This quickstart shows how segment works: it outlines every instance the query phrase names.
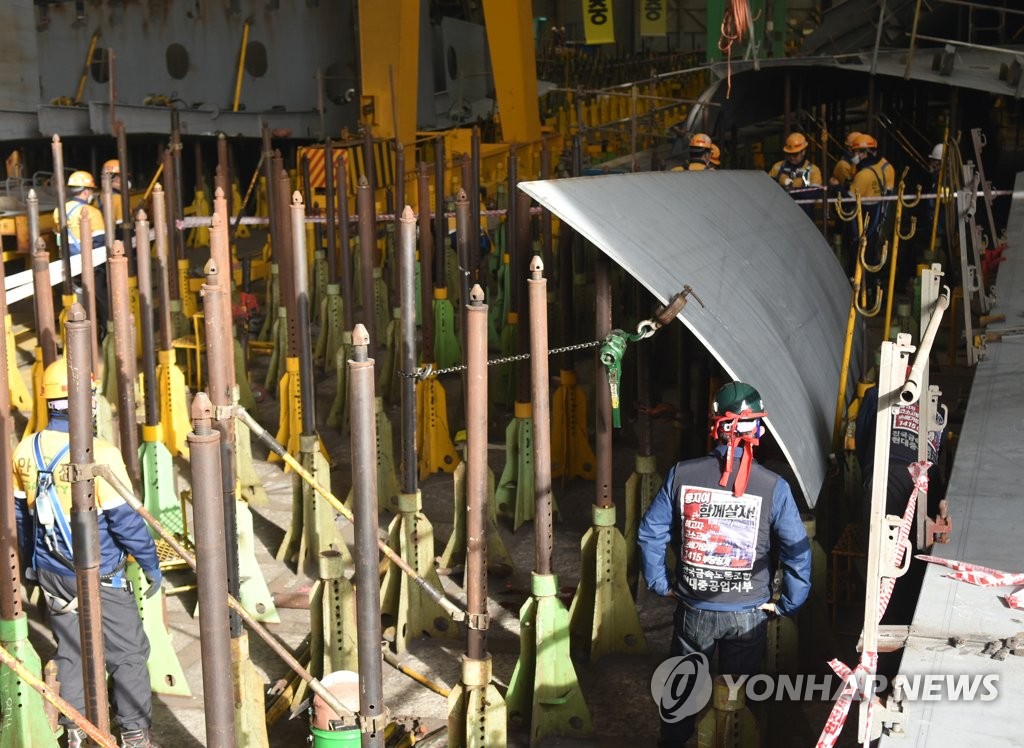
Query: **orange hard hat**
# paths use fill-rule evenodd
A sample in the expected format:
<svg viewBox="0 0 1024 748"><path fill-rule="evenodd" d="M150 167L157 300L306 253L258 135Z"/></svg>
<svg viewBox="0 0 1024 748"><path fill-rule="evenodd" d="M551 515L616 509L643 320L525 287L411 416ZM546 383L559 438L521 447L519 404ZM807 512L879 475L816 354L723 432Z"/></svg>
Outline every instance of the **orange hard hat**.
<svg viewBox="0 0 1024 748"><path fill-rule="evenodd" d="M697 133L690 139L689 146L692 148L699 148L708 149L712 148L713 144L710 137L704 133Z"/></svg>
<svg viewBox="0 0 1024 748"><path fill-rule="evenodd" d="M785 153L794 154L798 153L804 150L808 147L808 142L806 138L802 133L794 132L787 137L783 150Z"/></svg>
<svg viewBox="0 0 1024 748"><path fill-rule="evenodd" d="M95 188L95 184L92 174L86 171L81 170L73 172L68 178L67 185L69 187L82 189L83 188Z"/></svg>
<svg viewBox="0 0 1024 748"><path fill-rule="evenodd" d="M120 163L118 159L110 159L105 161L102 167L101 173L108 173L114 175L120 175Z"/></svg>
<svg viewBox="0 0 1024 748"><path fill-rule="evenodd" d="M720 148L716 145L712 143L710 158L710 162L715 165L720 165Z"/></svg>
<svg viewBox="0 0 1024 748"><path fill-rule="evenodd" d="M862 136L862 133L855 131L851 131L847 136L844 142L844 144L848 149L852 149L854 141Z"/></svg>
<svg viewBox="0 0 1024 748"><path fill-rule="evenodd" d="M871 135L864 133L857 133L856 137L852 138L850 147L854 150L861 150L866 149L873 150L877 148L877 141Z"/></svg>

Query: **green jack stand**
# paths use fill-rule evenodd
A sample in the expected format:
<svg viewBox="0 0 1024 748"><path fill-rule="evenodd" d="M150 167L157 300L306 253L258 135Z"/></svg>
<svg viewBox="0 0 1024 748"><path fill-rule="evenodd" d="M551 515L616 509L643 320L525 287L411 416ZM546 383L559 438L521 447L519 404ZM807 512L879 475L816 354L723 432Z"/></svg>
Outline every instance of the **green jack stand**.
<svg viewBox="0 0 1024 748"><path fill-rule="evenodd" d="M117 375L113 322L108 319L107 324L107 332L101 344L101 358L103 362L103 372L99 387L99 392L110 401L116 401L118 396Z"/></svg>
<svg viewBox="0 0 1024 748"><path fill-rule="evenodd" d="M702 748L757 748L761 743L760 729L754 716L746 705L744 687L736 688L731 699L728 685L724 678L718 676L713 680L712 697L712 708L706 711L698 722L696 732L696 745Z"/></svg>
<svg viewBox="0 0 1024 748"><path fill-rule="evenodd" d="M231 639L233 672L232 681L235 705L235 723L236 745L248 748L269 748L266 720L263 677L250 659L247 633L243 633L237 637Z"/></svg>
<svg viewBox="0 0 1024 748"><path fill-rule="evenodd" d="M515 401L516 383L516 366L514 362L507 361L496 366L493 377L489 377L489 395L491 407L496 410L508 408ZM503 358L516 354L517 344L518 312L508 312L506 322L499 335L499 353Z"/></svg>
<svg viewBox="0 0 1024 748"><path fill-rule="evenodd" d="M270 275L267 281L267 292L268 306L257 339L264 342L273 340L273 327L278 317L278 310L281 306L280 299L279 266L273 262L270 266Z"/></svg>
<svg viewBox="0 0 1024 748"><path fill-rule="evenodd" d="M172 457L180 455L187 456L188 452L186 437L192 430L192 425L189 421L186 386L184 375L174 362L173 351L158 351L158 364L156 370L156 377L160 403L160 418L163 425L161 439Z"/></svg>
<svg viewBox="0 0 1024 748"><path fill-rule="evenodd" d="M441 573L450 573L463 568L466 558L467 539L466 534L466 465L464 461L458 465L453 475L454 491L454 514L453 529L447 545L438 562ZM495 497L495 480L493 472L488 468L487 499L487 538L486 543L488 572L504 576L510 575L514 569L514 563L506 548L498 528Z"/></svg>
<svg viewBox="0 0 1024 748"><path fill-rule="evenodd" d="M374 296L374 311L376 328L378 337L385 331L392 316L388 291L383 276L383 270L379 267L375 267L372 271Z"/></svg>
<svg viewBox="0 0 1024 748"><path fill-rule="evenodd" d="M264 388L268 393L275 390L279 381L286 371L287 349L287 309L282 305L278 310L278 314L273 324L271 335L273 342L273 347L264 383Z"/></svg>
<svg viewBox="0 0 1024 748"><path fill-rule="evenodd" d="M576 477L588 480L596 480L596 457L590 445L587 429L587 396L579 385L576 371L562 369L560 373L560 384L552 396L551 418L552 422L552 477L561 477L564 482Z"/></svg>
<svg viewBox="0 0 1024 748"><path fill-rule="evenodd" d="M166 625L164 592L162 590L148 599L144 594L150 586L137 563L133 561L126 566L125 577L133 585L135 599L150 647L150 654L147 662L152 692L161 694L190 697L192 694L179 661L169 632Z"/></svg>
<svg viewBox="0 0 1024 748"><path fill-rule="evenodd" d="M662 484L662 480L657 471L657 461L655 456L636 455L635 470L625 482L625 501L626 515L624 537L626 545L627 573L627 581L631 589L636 590L640 573L638 547L637 543L639 526L643 517Z"/></svg>
<svg viewBox="0 0 1024 748"><path fill-rule="evenodd" d="M249 373L250 367L248 364L240 341L236 339L234 341L234 360L236 376L235 384L237 388L237 402L243 407L247 409L255 409L256 402L249 379Z"/></svg>
<svg viewBox="0 0 1024 748"><path fill-rule="evenodd" d="M47 719L42 696L18 677L16 673L7 667L0 665L0 717L3 727L0 731L0 748L23 748L29 746L43 748L57 748L58 743L56 736ZM40 659L29 640L28 619L22 615L12 620L0 620L0 644L12 655L22 662L33 675L40 676L42 671Z"/></svg>
<svg viewBox="0 0 1024 748"><path fill-rule="evenodd" d="M534 446L533 439L532 403L515 402L515 416L506 429L506 459L504 468L495 492L495 501L498 513L502 516L511 518L513 522L513 531L517 531L522 524L533 519L535 510Z"/></svg>
<svg viewBox="0 0 1024 748"><path fill-rule="evenodd" d="M317 249L314 253L312 279L310 290L311 297L310 302L310 309L315 310L320 308L322 301L326 298L326 294L328 282L328 268L326 258L326 251ZM311 241L310 246L314 245Z"/></svg>
<svg viewBox="0 0 1024 748"><path fill-rule="evenodd" d="M180 338L192 334L192 321L185 316L181 299L171 299L169 303L169 308L171 316L171 324L172 338Z"/></svg>
<svg viewBox="0 0 1024 748"><path fill-rule="evenodd" d="M481 660L470 660L463 657L461 665L461 680L451 691L448 698L448 748L502 748L507 745L507 708L497 688L491 684L491 658Z"/></svg>
<svg viewBox="0 0 1024 748"><path fill-rule="evenodd" d="M336 370L336 355L343 343L344 324L343 313L343 301L340 295L340 286L336 284L329 284L326 288L325 297L320 306L320 327L314 350L314 362L321 364L325 373L330 373Z"/></svg>
<svg viewBox="0 0 1024 748"><path fill-rule="evenodd" d="M454 318L455 314L453 305L449 299L447 289L443 288L435 288L433 292L434 296L434 318L435 322L433 348L435 362L439 368L448 368L459 364L462 358L460 345L455 332Z"/></svg>
<svg viewBox="0 0 1024 748"><path fill-rule="evenodd" d="M644 654L647 648L636 610L626 579L626 551L623 536L615 526L615 506L601 507L594 505L593 510L593 525L581 540L581 576L570 610L570 633L575 643L594 663L607 654Z"/></svg>
<svg viewBox="0 0 1024 748"><path fill-rule="evenodd" d="M401 310L397 306L393 311L392 319L387 325L384 337L384 349L378 379L377 392L382 394L389 404L398 404L400 399L401 327L400 321Z"/></svg>
<svg viewBox="0 0 1024 748"><path fill-rule="evenodd" d="M292 522L276 555L277 560L295 562L300 570L310 567L314 574L321 554L328 551L337 551L346 563L351 563L351 558L336 524L333 510L306 481L293 473L293 501ZM330 486L330 468L320 446L319 439L315 434L299 436L300 461L303 467L323 486Z"/></svg>
<svg viewBox="0 0 1024 748"><path fill-rule="evenodd" d="M416 582L392 563L389 564L381 585L381 613L393 619L395 627L395 651L400 654L406 650L409 641L425 634L433 638L458 638L459 630L446 611L427 596ZM433 528L421 510L422 506L421 494L418 490L413 494L400 494L398 498L398 513L389 526L387 544L393 549L430 585L439 590L443 589L434 564L435 553Z"/></svg>
<svg viewBox="0 0 1024 748"><path fill-rule="evenodd" d="M520 654L511 678L506 698L510 720L515 724L530 725L530 744L535 745L548 736L585 737L592 735L592 722L570 657L569 616L558 597L557 576L533 573L531 581L532 594L520 611Z"/></svg>
<svg viewBox="0 0 1024 748"><path fill-rule="evenodd" d="M326 421L327 425L333 428L340 429L346 425L348 420L348 408L347 361L352 355L352 344L351 331L341 331L341 343L334 355L334 368L336 375L336 386L335 397L328 414Z"/></svg>
<svg viewBox="0 0 1024 748"><path fill-rule="evenodd" d="M776 675L782 673L796 674L799 670L799 635L795 620L787 616L772 616L767 623L767 632L763 670L767 675Z"/></svg>
<svg viewBox="0 0 1024 748"><path fill-rule="evenodd" d="M416 452L418 459L418 476L421 481L438 470L453 473L460 461L450 434L447 415L446 392L436 376L431 376L416 383L416 408L417 416Z"/></svg>
<svg viewBox="0 0 1024 748"><path fill-rule="evenodd" d="M249 506L265 506L270 502L261 480L255 471L252 453L251 439L251 432L248 426L240 419L235 419L234 427L236 467L239 495Z"/></svg>
<svg viewBox="0 0 1024 748"><path fill-rule="evenodd" d="M397 513L399 504L400 485L396 474L393 445L392 426L384 410L382 397L377 396L375 401L376 441L377 491L379 510L389 509ZM345 501L346 508L353 509L354 489L350 489Z"/></svg>
<svg viewBox="0 0 1024 748"><path fill-rule="evenodd" d="M342 555L333 551L328 551L320 555L318 577L311 591L310 667L313 675L319 678L327 674L341 670L358 671L358 654L355 591L352 583L345 575L345 561ZM296 704L302 700L307 684L302 682L294 700Z"/></svg>
<svg viewBox="0 0 1024 748"><path fill-rule="evenodd" d="M255 554L255 539L252 514L247 504L241 500L236 500L236 524L240 587L239 600L246 611L257 620L267 623L281 623L279 615Z"/></svg>
<svg viewBox="0 0 1024 748"><path fill-rule="evenodd" d="M185 525L175 483L175 478L172 457L162 440L162 426L158 424L154 426L142 425L142 443L139 449L144 507L165 527L172 533L180 537L185 534Z"/></svg>

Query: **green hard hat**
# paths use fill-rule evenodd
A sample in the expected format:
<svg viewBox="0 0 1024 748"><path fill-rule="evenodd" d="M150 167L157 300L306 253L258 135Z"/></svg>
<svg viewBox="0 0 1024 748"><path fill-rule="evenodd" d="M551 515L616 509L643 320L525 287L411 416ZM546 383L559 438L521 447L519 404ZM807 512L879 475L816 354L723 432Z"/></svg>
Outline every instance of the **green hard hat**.
<svg viewBox="0 0 1024 748"><path fill-rule="evenodd" d="M739 415L745 412L762 413L764 409L762 398L756 389L751 385L741 382L731 382L723 386L715 393L712 404L712 413L716 418L730 412Z"/></svg>

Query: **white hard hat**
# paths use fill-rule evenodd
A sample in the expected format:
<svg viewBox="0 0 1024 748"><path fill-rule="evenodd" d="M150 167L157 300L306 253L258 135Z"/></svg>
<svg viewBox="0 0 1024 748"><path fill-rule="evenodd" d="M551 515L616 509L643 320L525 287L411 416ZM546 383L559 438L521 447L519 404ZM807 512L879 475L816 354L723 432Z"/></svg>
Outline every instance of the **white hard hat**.
<svg viewBox="0 0 1024 748"><path fill-rule="evenodd" d="M934 146L930 154L929 158L936 161L941 161L943 157L944 149L944 145L940 143Z"/></svg>

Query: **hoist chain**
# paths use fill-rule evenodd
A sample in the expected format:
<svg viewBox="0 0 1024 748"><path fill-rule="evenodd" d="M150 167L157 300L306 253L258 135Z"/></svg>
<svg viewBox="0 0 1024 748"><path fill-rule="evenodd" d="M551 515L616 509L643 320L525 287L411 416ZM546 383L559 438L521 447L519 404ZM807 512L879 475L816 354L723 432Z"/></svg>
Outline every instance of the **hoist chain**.
<svg viewBox="0 0 1024 748"><path fill-rule="evenodd" d="M434 376L438 376L467 370L467 365L458 365L439 369L435 369L432 364L419 367L414 373L400 372L401 376L421 380ZM558 348L548 350L548 356L596 347L602 344L604 340L596 340L588 342L574 344ZM530 359L531 353L523 353L490 360L486 361L488 366L493 366Z"/></svg>

